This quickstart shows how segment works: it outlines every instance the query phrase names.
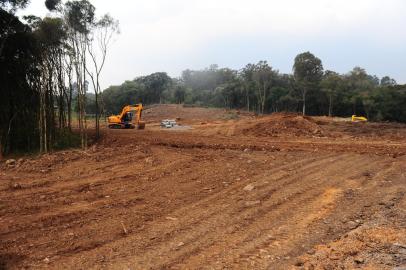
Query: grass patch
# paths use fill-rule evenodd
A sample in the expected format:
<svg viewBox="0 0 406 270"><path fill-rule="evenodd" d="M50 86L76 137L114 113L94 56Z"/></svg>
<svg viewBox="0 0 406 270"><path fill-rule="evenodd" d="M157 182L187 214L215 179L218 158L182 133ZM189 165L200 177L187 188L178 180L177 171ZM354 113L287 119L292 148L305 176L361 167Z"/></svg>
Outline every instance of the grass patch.
<svg viewBox="0 0 406 270"><path fill-rule="evenodd" d="M222 119L227 120L235 120L240 118L240 117L236 112L232 111L228 112L222 117Z"/></svg>
<svg viewBox="0 0 406 270"><path fill-rule="evenodd" d="M60 150L68 148L75 148L80 147L81 144L80 135L71 131L68 129L64 129L57 132L55 143L53 148L56 150Z"/></svg>

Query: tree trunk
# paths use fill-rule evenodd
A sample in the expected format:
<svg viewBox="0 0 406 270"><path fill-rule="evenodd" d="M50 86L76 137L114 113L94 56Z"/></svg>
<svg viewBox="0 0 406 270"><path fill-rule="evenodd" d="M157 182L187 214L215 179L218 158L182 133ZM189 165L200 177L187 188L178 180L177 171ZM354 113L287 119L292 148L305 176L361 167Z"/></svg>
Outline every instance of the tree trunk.
<svg viewBox="0 0 406 270"><path fill-rule="evenodd" d="M263 93L262 97L263 95L262 102L262 107L261 109L263 115L264 113L264 111L266 99L266 87L267 87L265 83L264 82L263 89Z"/></svg>
<svg viewBox="0 0 406 270"><path fill-rule="evenodd" d="M302 115L305 116L306 114L306 91L304 88L302 95L303 93L303 102Z"/></svg>
<svg viewBox="0 0 406 270"><path fill-rule="evenodd" d="M47 144L48 140L47 125L47 121L45 105L45 101L46 99L44 97L44 102L42 106L42 110L43 124L43 136L44 142L43 140L44 152L46 153L48 152L48 148Z"/></svg>
<svg viewBox="0 0 406 270"><path fill-rule="evenodd" d="M250 111L250 107L249 92L248 87L246 87L246 92L247 106L247 111L249 112Z"/></svg>
<svg viewBox="0 0 406 270"><path fill-rule="evenodd" d="M329 105L329 109L328 116L331 117L332 115L332 96L330 93Z"/></svg>
<svg viewBox="0 0 406 270"><path fill-rule="evenodd" d="M86 44L84 44L83 55L83 102L82 107L83 111L84 129L84 150L87 150L87 130L86 111L85 103L86 93Z"/></svg>
<svg viewBox="0 0 406 270"><path fill-rule="evenodd" d="M39 111L38 128L39 126L39 137L40 153L42 153L44 149L43 144L43 126L42 109L42 94L40 93Z"/></svg>
<svg viewBox="0 0 406 270"><path fill-rule="evenodd" d="M96 139L98 140L100 137L99 119L99 108L98 104L99 106L98 98L98 94L96 91L95 96L95 101L96 115L95 119L96 131Z"/></svg>

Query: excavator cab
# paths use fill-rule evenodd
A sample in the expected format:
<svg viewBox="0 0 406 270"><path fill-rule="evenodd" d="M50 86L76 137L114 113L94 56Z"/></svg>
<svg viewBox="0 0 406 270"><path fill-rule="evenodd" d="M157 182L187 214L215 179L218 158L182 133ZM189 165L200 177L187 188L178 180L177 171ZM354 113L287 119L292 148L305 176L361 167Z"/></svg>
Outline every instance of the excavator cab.
<svg viewBox="0 0 406 270"><path fill-rule="evenodd" d="M130 110L130 112L125 113L122 118L122 123L124 124L125 128L134 128L134 126L132 122L133 120L133 114Z"/></svg>
<svg viewBox="0 0 406 270"><path fill-rule="evenodd" d="M143 108L142 104L138 104L134 105L128 105L123 108L121 114L108 117L108 127L114 129L125 129L138 127L136 128L140 129L144 129L145 127L145 122L141 121L142 112Z"/></svg>

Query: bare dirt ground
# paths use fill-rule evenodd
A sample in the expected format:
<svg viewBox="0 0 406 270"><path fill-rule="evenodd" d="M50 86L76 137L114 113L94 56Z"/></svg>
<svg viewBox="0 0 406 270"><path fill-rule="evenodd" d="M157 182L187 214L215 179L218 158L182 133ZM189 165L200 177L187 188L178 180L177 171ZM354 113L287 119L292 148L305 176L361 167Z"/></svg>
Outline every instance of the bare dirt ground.
<svg viewBox="0 0 406 270"><path fill-rule="evenodd" d="M260 117L241 112L162 105L145 110L144 117L148 124L145 130L105 130L103 140L85 151L71 150L18 160L15 165L7 166L2 161L0 171L0 269L223 269L403 269L406 265L406 125L379 123L353 123L325 117L305 118L296 115L282 114ZM180 123L190 125L192 129L177 131L158 128L158 121L166 118L178 118Z"/></svg>

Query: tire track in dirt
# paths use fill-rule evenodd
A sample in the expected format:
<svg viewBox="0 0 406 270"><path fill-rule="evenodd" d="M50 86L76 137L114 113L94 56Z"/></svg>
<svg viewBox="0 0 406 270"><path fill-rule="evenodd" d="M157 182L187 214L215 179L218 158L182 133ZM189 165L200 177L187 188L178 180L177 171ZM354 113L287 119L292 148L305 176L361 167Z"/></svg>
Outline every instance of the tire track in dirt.
<svg viewBox="0 0 406 270"><path fill-rule="evenodd" d="M302 138L294 140L290 140L285 138L275 137L267 137L263 138L244 136L214 136L202 135L191 132L183 132L181 138L175 134L165 131L161 131L151 132L147 131L138 135L146 142L152 145L159 145L167 147L180 148L184 148L217 149L227 149L242 150L246 149L259 150L278 151L282 149L286 151L293 151L315 149L319 151L347 152L362 153L371 153L383 155L389 154L406 155L406 144L403 142L383 143L380 141L363 141L339 139L340 140L332 140L328 137L324 141L320 138ZM130 139L128 133L119 134L123 138Z"/></svg>
<svg viewBox="0 0 406 270"><path fill-rule="evenodd" d="M144 196L149 196L147 194ZM66 253L69 254L69 252Z"/></svg>
<svg viewBox="0 0 406 270"><path fill-rule="evenodd" d="M284 167L292 165L293 164L290 164L286 165L281 166ZM276 171L279 171L280 169L281 168L277 168ZM68 251L66 255L69 255L69 253ZM300 161L300 160L297 162L302 162L304 161ZM211 201L207 202L210 203L210 202ZM242 183L242 185L243 185L243 184ZM242 187L241 186L241 188L242 188Z"/></svg>
<svg viewBox="0 0 406 270"><path fill-rule="evenodd" d="M71 218L67 219L63 218L63 215L70 216L69 212L76 209L81 210L80 213L81 216L86 216L86 218L91 220L98 216L98 214L91 214L93 210L82 207L77 207L73 206L71 207L67 207L67 209L61 208L61 213L57 214L52 214L52 212L48 220L51 222L46 221L43 214L39 218L42 223L35 226L30 226L34 223L31 222L28 224L30 229L26 227L21 228L22 231L29 231L35 228L38 229L43 229L44 225L48 224L52 225L53 233L54 233L58 226L63 230L64 223L58 224L53 221L60 220L64 220L68 223L73 221ZM82 248L74 247L72 248L76 253L83 249ZM95 247L100 246L100 241L96 241ZM13 231L9 233L11 235L19 231ZM87 250L89 245L86 244L84 249ZM81 227L87 224L79 224ZM79 186L80 186L82 182L78 182ZM129 190L130 194L134 190ZM50 214L45 212L45 216ZM99 181L96 185L100 185ZM39 211L43 211L43 209L39 209ZM116 236L120 239L119 235ZM69 208L75 208L70 210ZM106 213L107 216L110 213ZM77 190L76 186L74 189ZM117 183L113 181L112 183Z"/></svg>
<svg viewBox="0 0 406 270"><path fill-rule="evenodd" d="M313 196L317 197L314 193L316 189L314 188L322 183L314 183L316 184L310 185L303 190L300 190L290 195L281 194L282 198L277 199L273 199L271 204L267 206L266 202L255 210L251 212L249 216L245 216L245 219L248 219L247 225L250 227L244 229L243 235L246 234L246 237L242 237L241 232L238 232L238 237L233 239L238 242L232 244L228 240L227 243L228 246L238 247L236 252L239 256L245 254L240 250L244 250L243 246L240 244L247 243L253 244L252 240L254 237L257 242L258 232L259 228L254 224L259 224L264 219L268 219L268 215L274 211L278 211L280 207L285 208L289 208L291 198L297 200L302 196L306 195L306 198L312 198ZM207 258L213 258L214 254L210 254L204 257ZM252 236L246 233L252 229ZM281 220L283 220L280 215L275 218ZM314 174L309 174L304 177L310 177ZM230 258L230 254L224 257ZM284 188L290 189L289 185ZM240 213L238 214L244 216L244 213ZM281 210L283 216L285 212ZM269 227L269 224L264 225ZM239 222L240 224L243 222Z"/></svg>
<svg viewBox="0 0 406 270"><path fill-rule="evenodd" d="M189 226L185 226L183 223L181 227L183 228L187 227L186 228ZM213 223L218 224L220 223L216 221L216 222ZM165 239L160 239L160 241L163 241ZM194 227L194 231L195 230L198 228ZM178 230L177 233L179 233ZM189 246L188 248L190 248Z"/></svg>
<svg viewBox="0 0 406 270"><path fill-rule="evenodd" d="M279 227L279 234L273 234L273 236L270 242L266 237L258 237L254 239L259 242L259 246L252 241L246 243L252 248L247 251L247 257L261 258L261 252L268 247L270 243L277 242L277 249L271 248L272 259L263 260L259 260L257 267L264 268L272 264L275 268L275 258L282 258L282 262L286 256L298 255L292 253L293 249L297 253L301 242L304 237L300 232L308 231L312 226L313 223L326 217L335 208L337 203L343 196L343 192L349 188L354 188L354 184L344 181L355 173L353 172L334 177L334 181L319 182L323 188L322 190L314 189L315 185L304 191L305 197L297 202L292 203L292 209L296 209L298 203L302 205L301 209L306 208L309 210L308 214L296 213L289 217L289 223L284 216L278 219L282 227ZM356 166L352 166L346 167L350 170L354 168L362 170L378 164L365 161L364 164L360 163ZM291 196L292 199L300 198L301 194L299 192L298 196ZM283 247L284 253L280 252L280 247ZM296 226L286 225L290 223ZM276 242L274 238L278 240ZM281 269L285 269L283 266ZM284 207L289 207L285 205Z"/></svg>

